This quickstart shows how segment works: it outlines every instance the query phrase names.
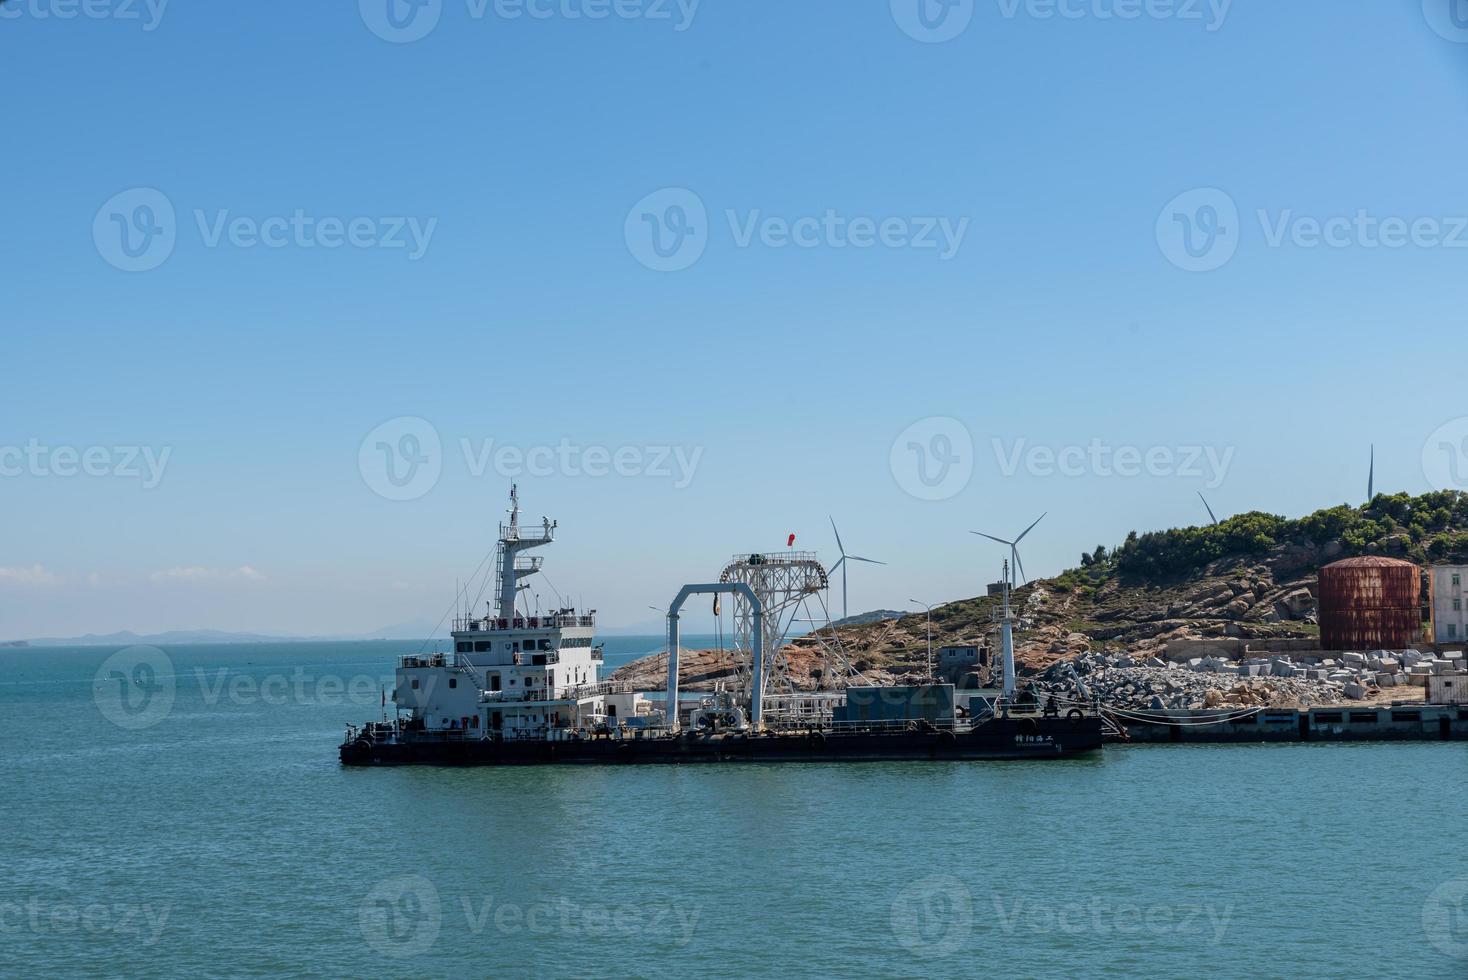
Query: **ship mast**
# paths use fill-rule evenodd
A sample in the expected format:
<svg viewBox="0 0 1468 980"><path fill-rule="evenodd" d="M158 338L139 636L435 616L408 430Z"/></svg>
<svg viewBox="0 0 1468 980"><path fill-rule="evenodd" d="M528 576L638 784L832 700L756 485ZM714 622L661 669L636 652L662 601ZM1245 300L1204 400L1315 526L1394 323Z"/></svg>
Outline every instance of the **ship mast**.
<svg viewBox="0 0 1468 980"><path fill-rule="evenodd" d="M509 524L501 524L498 549L497 590L498 606L496 617L507 620L515 618L515 608L521 579L537 574L541 565L540 557L519 559L519 552L551 543L558 523L544 518L541 529L525 531L519 527L519 515L518 486L512 484L510 495Z"/></svg>

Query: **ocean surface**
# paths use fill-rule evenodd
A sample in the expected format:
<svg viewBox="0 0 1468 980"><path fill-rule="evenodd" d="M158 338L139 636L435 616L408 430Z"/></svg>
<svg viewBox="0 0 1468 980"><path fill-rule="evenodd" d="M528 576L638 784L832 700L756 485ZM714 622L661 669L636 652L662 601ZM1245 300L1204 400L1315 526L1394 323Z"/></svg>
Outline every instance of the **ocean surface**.
<svg viewBox="0 0 1468 980"><path fill-rule="evenodd" d="M1468 745L1458 744L1135 747L1068 762L345 771L335 760L344 725L377 717L395 657L415 644L377 642L140 648L43 648L0 651L0 881L0 976L623 976L1468 977ZM608 668L661 645L652 637L608 639Z"/></svg>

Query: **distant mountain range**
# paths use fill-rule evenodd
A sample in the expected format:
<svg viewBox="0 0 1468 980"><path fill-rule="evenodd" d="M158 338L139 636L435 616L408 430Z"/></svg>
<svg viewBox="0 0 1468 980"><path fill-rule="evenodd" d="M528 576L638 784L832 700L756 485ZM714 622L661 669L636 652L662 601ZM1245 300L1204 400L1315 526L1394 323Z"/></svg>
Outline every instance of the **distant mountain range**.
<svg viewBox="0 0 1468 980"><path fill-rule="evenodd" d="M57 637L37 638L0 643L7 647L104 646L191 644L195 645L280 642L320 642L378 640L417 640L436 637L447 638L447 631L437 631L436 625L426 620L416 620L383 628L367 634L348 635L298 636L203 630L176 630L153 634L138 634L129 630L106 634L89 634L78 637Z"/></svg>

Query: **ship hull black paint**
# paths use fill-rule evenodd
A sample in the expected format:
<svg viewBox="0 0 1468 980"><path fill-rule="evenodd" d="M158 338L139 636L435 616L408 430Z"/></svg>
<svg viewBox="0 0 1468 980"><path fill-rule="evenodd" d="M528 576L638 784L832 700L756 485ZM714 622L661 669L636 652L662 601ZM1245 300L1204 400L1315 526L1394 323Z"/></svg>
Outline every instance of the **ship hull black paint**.
<svg viewBox="0 0 1468 980"><path fill-rule="evenodd" d="M1089 718L1076 720L995 720L970 732L835 733L750 736L730 735L555 741L471 739L446 740L422 735L384 741L361 739L341 745L340 762L348 766L438 765L449 766L575 764L671 764L731 762L833 762L1056 759L1098 750L1104 742L1101 720Z"/></svg>

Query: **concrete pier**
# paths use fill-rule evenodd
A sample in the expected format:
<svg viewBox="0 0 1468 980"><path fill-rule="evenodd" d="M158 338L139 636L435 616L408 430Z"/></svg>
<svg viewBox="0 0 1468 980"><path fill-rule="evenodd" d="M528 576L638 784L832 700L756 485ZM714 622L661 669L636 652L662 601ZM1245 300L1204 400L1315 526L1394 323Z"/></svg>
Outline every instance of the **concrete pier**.
<svg viewBox="0 0 1468 980"><path fill-rule="evenodd" d="M1468 741L1468 705L1432 705L1420 703L1405 703L1388 707L1327 706L1305 710L1264 708L1242 717L1238 711L1177 710L1145 712L1147 721L1123 716L1118 719L1135 743L1323 742L1376 741ZM1209 724L1221 717L1229 720Z"/></svg>

